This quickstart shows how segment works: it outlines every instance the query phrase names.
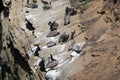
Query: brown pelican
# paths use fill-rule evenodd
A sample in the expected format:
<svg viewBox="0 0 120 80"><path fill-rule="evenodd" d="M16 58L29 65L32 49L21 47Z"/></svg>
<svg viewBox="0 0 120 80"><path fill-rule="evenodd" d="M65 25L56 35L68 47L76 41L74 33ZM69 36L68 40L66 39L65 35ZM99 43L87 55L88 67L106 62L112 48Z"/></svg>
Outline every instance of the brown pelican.
<svg viewBox="0 0 120 80"><path fill-rule="evenodd" d="M48 5L44 5L43 8L45 10L47 10L51 8L51 3L50 1Z"/></svg>
<svg viewBox="0 0 120 80"><path fill-rule="evenodd" d="M70 11L70 14L71 16L76 14L78 12L72 7L73 8L68 8L68 5L65 9L65 14L67 15Z"/></svg>
<svg viewBox="0 0 120 80"><path fill-rule="evenodd" d="M46 44L48 48L56 45L56 43L52 41L51 41Z"/></svg>
<svg viewBox="0 0 120 80"><path fill-rule="evenodd" d="M50 59L46 65L46 68L53 68L58 65L58 61L55 59L53 59L53 57L50 53L50 57L51 61Z"/></svg>
<svg viewBox="0 0 120 80"><path fill-rule="evenodd" d="M55 31L50 31L46 37L52 37L56 36L60 34L60 33L56 31L58 30L53 30Z"/></svg>
<svg viewBox="0 0 120 80"><path fill-rule="evenodd" d="M50 27L50 31L52 31L57 30L58 24L57 22L56 24L56 21L51 22L50 20L48 24Z"/></svg>
<svg viewBox="0 0 120 80"><path fill-rule="evenodd" d="M74 40L75 30L72 30L71 33L70 39L72 40L73 38Z"/></svg>
<svg viewBox="0 0 120 80"><path fill-rule="evenodd" d="M60 42L64 43L67 42L67 41L69 37L68 33L67 35L66 32L65 32L60 35L58 43L62 43Z"/></svg>
<svg viewBox="0 0 120 80"><path fill-rule="evenodd" d="M49 2L47 1L41 0L41 2L45 5L49 5Z"/></svg>
<svg viewBox="0 0 120 80"><path fill-rule="evenodd" d="M64 20L64 24L65 26L69 24L70 24L70 12L66 13L68 14L65 14Z"/></svg>

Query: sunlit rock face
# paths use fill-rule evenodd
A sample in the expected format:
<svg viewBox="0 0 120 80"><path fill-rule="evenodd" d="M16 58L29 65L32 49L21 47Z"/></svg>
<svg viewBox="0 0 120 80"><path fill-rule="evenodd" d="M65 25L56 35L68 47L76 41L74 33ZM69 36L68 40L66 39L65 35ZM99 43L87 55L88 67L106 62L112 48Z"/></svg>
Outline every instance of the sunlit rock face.
<svg viewBox="0 0 120 80"><path fill-rule="evenodd" d="M0 1L0 63L4 62L3 63L5 64L0 64L0 80L40 80L40 79L42 80L42 76L35 75L33 74L33 70L31 68L31 63L30 65L26 58L26 55L27 51L31 48L29 47L30 45L29 40L27 38L25 33L21 27L22 27L22 24L25 24L25 18L24 5L26 1L24 0L4 0ZM38 70L39 74L41 74L40 70L39 72Z"/></svg>
<svg viewBox="0 0 120 80"><path fill-rule="evenodd" d="M40 0L36 3L34 4L38 5L38 8L33 9L29 7L24 6L28 3L26 2L32 3L32 0L2 0L0 4L0 21L1 19L0 26L0 73L0 80L46 80L44 79L51 80L66 80L68 76L72 74L73 69L71 69L71 65L74 65L74 61L79 57L81 53L78 53L74 51L68 51L68 45L69 39L65 40L67 41L63 43L62 44L58 43L60 35L61 34L65 32L70 35L71 31L75 28L76 34L74 35L79 35L80 31L77 26L78 24L79 15L72 16L71 23L72 24L64 26L65 7L70 5L69 0L51 0L52 4L52 8L48 10L44 10L42 9L43 5ZM59 24L58 29L58 30L54 31L58 34L56 35L47 37L47 36L50 32L48 22L50 21L55 21ZM48 69L44 67L45 64L45 67L48 61L48 57L51 53L52 54L54 59L56 59L58 63L57 64L54 68L55 69ZM75 42L76 45L80 43L81 43L79 46L81 51L86 42L85 42L83 38L82 38L76 42ZM28 29L26 23L28 23L33 27L32 29ZM37 56L34 54L37 53ZM42 68L43 70L40 69ZM67 70L70 69L72 70ZM76 41L76 37L75 40Z"/></svg>
<svg viewBox="0 0 120 80"><path fill-rule="evenodd" d="M114 79L119 80L120 78L119 74L120 74L119 69L120 71L119 65L120 57L118 56L120 51L118 46L120 46L119 42L120 40L118 34L119 36L120 26L120 13L119 15L120 7L120 0L88 0L90 1L91 1L86 7L85 4L82 5L84 2L88 3L87 0L81 0L74 2L76 0L71 0L72 3L70 4L75 3L72 5L77 7L75 8L81 8L80 22L84 27L85 31L84 31L87 35L86 39L87 41L86 48L85 46L83 53L85 54L81 57L78 57L80 58L76 61L76 68L78 68L82 67L82 70L78 69L74 69L73 73L72 74L74 75L69 76L69 79L72 80L90 80L88 79L95 80L112 80ZM81 5L80 4L79 6L79 1L82 2ZM77 63L81 61L79 60L83 60L82 61L81 63Z"/></svg>
<svg viewBox="0 0 120 80"><path fill-rule="evenodd" d="M119 24L120 18L120 10L119 6L120 2L119 0L43 0L43 2L40 0L2 0L0 3L0 80L98 80L96 79L105 80L115 80L120 79L119 73L120 55L119 57L120 35L119 36L120 28L120 22ZM67 5L71 12L71 9L76 12L72 15L71 13L69 16L70 24L65 18L66 10ZM57 28L52 30L50 27L49 22L54 22L58 23ZM64 40L59 43L59 40L64 38L60 38L60 34L67 33L65 34L70 35ZM45 9L44 8L46 1L47 3L51 2L51 8ZM46 67L48 63L52 63L50 62L55 62L50 67ZM75 29L75 34L71 36L71 32ZM53 60L48 56L53 55ZM65 20L66 20L67 25L64 25Z"/></svg>

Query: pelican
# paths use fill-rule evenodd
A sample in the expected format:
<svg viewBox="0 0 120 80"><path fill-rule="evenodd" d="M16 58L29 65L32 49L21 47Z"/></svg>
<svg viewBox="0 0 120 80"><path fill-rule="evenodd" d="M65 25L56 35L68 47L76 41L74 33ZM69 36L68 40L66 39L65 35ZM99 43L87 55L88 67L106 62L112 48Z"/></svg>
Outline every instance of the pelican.
<svg viewBox="0 0 120 80"><path fill-rule="evenodd" d="M44 5L43 8L45 10L47 10L51 8L51 3L50 1L48 5Z"/></svg>
<svg viewBox="0 0 120 80"><path fill-rule="evenodd" d="M41 2L45 5L49 5L49 2L47 1L41 0Z"/></svg>
<svg viewBox="0 0 120 80"><path fill-rule="evenodd" d="M57 66L58 65L58 61L55 59L53 59L53 57L50 53L50 58L47 64L46 63L46 68L53 68Z"/></svg>
<svg viewBox="0 0 120 80"><path fill-rule="evenodd" d="M72 30L71 33L70 39L72 40L73 38L74 40L75 30Z"/></svg>
<svg viewBox="0 0 120 80"><path fill-rule="evenodd" d="M60 35L58 43L62 43L60 42L64 43L67 42L67 41L69 37L68 33L67 35L66 32L65 32Z"/></svg>

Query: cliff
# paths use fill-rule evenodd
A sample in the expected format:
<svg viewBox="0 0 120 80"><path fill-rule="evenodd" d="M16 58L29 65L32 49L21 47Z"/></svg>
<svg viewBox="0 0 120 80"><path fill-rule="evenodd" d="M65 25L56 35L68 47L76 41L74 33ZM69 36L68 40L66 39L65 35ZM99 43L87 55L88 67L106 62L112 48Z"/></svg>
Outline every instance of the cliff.
<svg viewBox="0 0 120 80"><path fill-rule="evenodd" d="M51 2L52 7L45 10L43 9L44 5L41 0L2 0L0 3L0 80L46 80L44 79L53 80L119 80L120 78L119 73L120 75L120 56L119 52L120 44L120 36L119 32L120 24L120 0L45 0ZM69 46L72 41L69 39L64 43L60 44L58 41L61 34L66 32L69 36L74 29L75 31L74 39L76 47L81 52L77 53L76 51L68 51ZM68 7L73 7L77 10L77 14L70 16L70 24L64 26L65 9L68 5ZM51 22L56 21L58 24L58 30L59 34L57 36L49 37L46 36L50 33L50 27L48 24L51 20ZM51 69L43 69L47 62L50 54L52 54L54 59L58 61L58 66ZM31 8L26 6L27 3L33 3L37 4L37 8ZM47 47L47 43L52 41L56 43L56 45L51 47ZM26 25L26 21L27 19L32 25L34 27L29 29ZM40 47L40 52L39 50L37 56L35 56L36 45Z"/></svg>
<svg viewBox="0 0 120 80"><path fill-rule="evenodd" d="M24 12L25 14L24 8L26 1L20 0L4 0L0 1L1 19L0 31L0 35L2 35L0 39L1 50L0 51L0 70L1 72L0 76L0 80L39 80L37 79L42 80L42 76L38 76L42 73L39 71L38 75L34 75L29 63L28 62L26 56L27 51L30 49L30 45L29 41L26 36L25 32L23 31L21 27L24 23L25 26L25 19Z"/></svg>
<svg viewBox="0 0 120 80"><path fill-rule="evenodd" d="M83 6L86 7L86 10L84 10L84 13L80 14L80 22L82 26L84 26L85 31L87 38L87 44L83 51L84 55L80 57L79 58L76 62L76 63L82 60L82 62L78 64L76 68L82 67L82 70L78 69L73 74L71 77L68 78L71 80L119 80L120 78L119 73L120 68L119 59L119 44L120 36L119 38L120 16L120 10L119 6L120 2L119 0L93 0L95 1L91 1L88 5L88 6L89 7Z"/></svg>

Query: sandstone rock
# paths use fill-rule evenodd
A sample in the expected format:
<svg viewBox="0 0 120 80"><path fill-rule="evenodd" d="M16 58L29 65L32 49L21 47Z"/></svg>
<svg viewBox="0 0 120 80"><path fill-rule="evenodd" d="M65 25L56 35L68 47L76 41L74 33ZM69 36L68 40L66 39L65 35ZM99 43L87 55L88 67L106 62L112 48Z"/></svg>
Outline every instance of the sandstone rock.
<svg viewBox="0 0 120 80"><path fill-rule="evenodd" d="M25 1L23 0L2 0L4 5L0 4L0 6L5 6L4 7L4 9L0 9L0 14L4 16L0 22L0 43L1 41L0 45L1 49L0 50L0 54L1 54L5 56L6 60L2 59L1 59L0 64L2 72L2 74L0 76L0 80L40 80L40 77L42 79L42 77L40 76L38 76L38 74L42 75L41 71L38 72L40 73L35 72L36 76L33 76L34 73L33 72L31 68L32 64L28 62L25 58L26 58L26 54L30 49L30 43L27 37L26 36L25 32L21 29L22 24L25 22L25 15L23 10L24 8ZM2 38L1 35L1 31L2 33ZM0 2L1 4L2 3L1 1ZM0 19L2 17L1 15ZM1 57L1 55L0 56Z"/></svg>
<svg viewBox="0 0 120 80"><path fill-rule="evenodd" d="M33 8L38 8L38 5L34 3L29 4L25 5L25 7L35 9Z"/></svg>

